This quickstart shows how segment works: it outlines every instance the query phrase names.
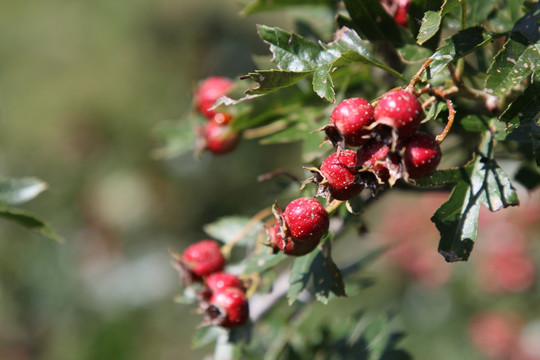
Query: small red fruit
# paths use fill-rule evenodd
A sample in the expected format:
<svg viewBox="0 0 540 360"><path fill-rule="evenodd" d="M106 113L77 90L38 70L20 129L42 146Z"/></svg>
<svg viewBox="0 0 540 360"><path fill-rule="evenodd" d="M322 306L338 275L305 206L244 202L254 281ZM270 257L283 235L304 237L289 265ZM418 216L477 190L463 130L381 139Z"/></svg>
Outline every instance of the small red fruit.
<svg viewBox="0 0 540 360"><path fill-rule="evenodd" d="M357 159L359 166L364 167L375 174L382 182L386 182L390 177L389 167L393 165L392 161L389 160L390 147L383 142L377 140L373 140L357 150Z"/></svg>
<svg viewBox="0 0 540 360"><path fill-rule="evenodd" d="M239 140L239 134L233 130L229 125L222 124L212 119L206 123L203 132L203 137L205 141L204 148L208 150L215 155L221 155L229 153L235 149ZM221 115L220 113L215 116Z"/></svg>
<svg viewBox="0 0 540 360"><path fill-rule="evenodd" d="M186 271L188 277L188 282L195 281L202 281L202 278L211 274L222 270L225 265L225 259L221 252L218 244L212 240L203 240L189 246L183 253L181 257L181 263Z"/></svg>
<svg viewBox="0 0 540 360"><path fill-rule="evenodd" d="M285 223L287 231L287 235L291 237L293 241L308 242L317 242L328 232L329 226L329 217L323 205L315 198L306 197L296 199L289 203L283 214L283 219Z"/></svg>
<svg viewBox="0 0 540 360"><path fill-rule="evenodd" d="M363 128L373 123L374 119L373 117L374 111L372 106L367 100L360 98L349 98L338 104L331 114L330 122L335 125L344 138L347 145L352 146L359 146L366 142L370 137L370 131Z"/></svg>
<svg viewBox="0 0 540 360"><path fill-rule="evenodd" d="M364 186L358 182L357 175L358 165L357 152L350 150L343 150L338 153L334 153L325 159L321 164L320 171L327 183L328 189L331 195L335 199L344 201L351 199L357 195L363 190Z"/></svg>
<svg viewBox="0 0 540 360"><path fill-rule="evenodd" d="M219 325L225 328L235 328L244 324L249 319L249 305L246 297L244 291L233 287L229 287L220 290L213 293L209 301L209 305L206 310L207 318L205 322L206 324L215 325Z"/></svg>
<svg viewBox="0 0 540 360"><path fill-rule="evenodd" d="M299 241L295 241L288 237L286 241L283 236L279 232L279 226L277 221L274 227L268 229L268 235L270 239L270 245L274 250L276 252L281 251L287 255L294 256L301 256L311 252L316 248L320 241L303 242Z"/></svg>
<svg viewBox="0 0 540 360"><path fill-rule="evenodd" d="M421 104L415 95L405 90L397 90L386 93L381 99L375 108L374 113L374 119L378 122L396 129L400 139L404 139L413 135L419 127L421 122L424 117L424 113Z"/></svg>
<svg viewBox="0 0 540 360"><path fill-rule="evenodd" d="M211 293L214 293L226 288L236 288L245 291L245 288L243 283L238 276L229 273L223 272L216 272L218 273L213 273L206 278L206 285Z"/></svg>
<svg viewBox="0 0 540 360"><path fill-rule="evenodd" d="M417 133L407 140L404 144L404 152L403 157L406 171L407 171L409 178L418 179L428 176L434 172L440 162L442 155L440 147L436 140L428 134L422 133Z"/></svg>
<svg viewBox="0 0 540 360"><path fill-rule="evenodd" d="M234 83L230 79L223 77L216 76L207 78L203 81L195 93L194 97L195 103L199 111L204 115L210 118L215 115L215 111L208 109L213 106L218 99L223 96L232 88Z"/></svg>

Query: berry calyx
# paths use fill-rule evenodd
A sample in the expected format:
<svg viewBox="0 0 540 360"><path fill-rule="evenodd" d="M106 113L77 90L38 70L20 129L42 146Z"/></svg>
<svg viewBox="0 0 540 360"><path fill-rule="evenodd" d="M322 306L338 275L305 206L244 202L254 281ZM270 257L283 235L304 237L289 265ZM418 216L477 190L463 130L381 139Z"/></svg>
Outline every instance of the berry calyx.
<svg viewBox="0 0 540 360"><path fill-rule="evenodd" d="M421 104L415 95L405 90L395 90L387 93L381 98L374 111L374 118L376 122L389 126L395 129L400 139L404 139L413 135L419 127L421 122L424 117L424 113Z"/></svg>
<svg viewBox="0 0 540 360"><path fill-rule="evenodd" d="M207 122L202 132L203 141L204 145L202 147L215 155L221 155L229 153L235 149L239 140L239 134L230 127L229 125L220 123L214 120L214 118ZM220 113L215 116L221 115Z"/></svg>
<svg viewBox="0 0 540 360"><path fill-rule="evenodd" d="M336 106L331 115L330 121L339 131L344 138L347 145L355 147L364 144L370 137L370 131L364 128L370 125L374 120L374 110L371 104L367 100L360 98L350 98L344 100Z"/></svg>
<svg viewBox="0 0 540 360"><path fill-rule="evenodd" d="M280 233L279 222L276 222L275 226L267 229L268 236L270 240L270 245L273 249L275 254L279 251L291 256L301 256L309 253L315 249L319 243L319 241L303 242L299 241L295 241L290 238L284 238L282 234Z"/></svg>
<svg viewBox="0 0 540 360"><path fill-rule="evenodd" d="M216 112L210 109L216 102L219 98L223 96L233 87L234 83L228 78L217 76L204 79L196 91L194 95L195 104L200 113L210 118L214 116Z"/></svg>
<svg viewBox="0 0 540 360"><path fill-rule="evenodd" d="M338 153L334 153L325 159L322 163L320 168L320 172L326 181L325 185L334 199L345 201L351 199L360 193L364 187L358 180L358 163L357 152L350 150L343 150Z"/></svg>
<svg viewBox="0 0 540 360"><path fill-rule="evenodd" d="M245 286L241 279L237 276L233 274L224 272L217 272L213 273L206 278L206 285L208 289L212 294L226 288L236 288L240 290L245 291Z"/></svg>
<svg viewBox="0 0 540 360"><path fill-rule="evenodd" d="M372 173L378 178L381 183L386 183L389 179L391 174L389 169L395 167L395 161L390 155L390 147L382 141L377 140L373 140L357 150L357 159L358 163L363 169Z"/></svg>
<svg viewBox="0 0 540 360"><path fill-rule="evenodd" d="M249 305L246 297L244 291L233 287L229 287L217 291L213 293L208 303L208 306L205 311L206 313L206 318L203 324L206 325L218 325L228 329L238 327L244 324L249 319Z"/></svg>
<svg viewBox="0 0 540 360"><path fill-rule="evenodd" d="M207 276L215 272L221 271L225 265L225 260L220 250L218 243L208 239L200 241L189 246L182 254L180 261L181 265L184 270L185 274L183 274L187 283L189 284L194 281L202 281L203 277Z"/></svg>
<svg viewBox="0 0 540 360"><path fill-rule="evenodd" d="M431 175L435 170L440 162L442 155L440 147L436 140L426 133L417 133L407 140L406 141L403 146L404 150L403 157L405 168L409 178L418 179Z"/></svg>
<svg viewBox="0 0 540 360"><path fill-rule="evenodd" d="M315 198L306 197L296 199L290 202L283 213L283 218L286 228L286 235L291 237L292 241L309 242L317 242L328 232L329 226L329 217L323 205Z"/></svg>

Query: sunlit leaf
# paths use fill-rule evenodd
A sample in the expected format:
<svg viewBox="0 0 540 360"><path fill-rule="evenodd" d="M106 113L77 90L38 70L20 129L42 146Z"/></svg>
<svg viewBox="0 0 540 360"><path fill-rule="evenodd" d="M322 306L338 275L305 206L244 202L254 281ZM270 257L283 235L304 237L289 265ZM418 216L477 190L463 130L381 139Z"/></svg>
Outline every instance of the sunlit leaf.
<svg viewBox="0 0 540 360"><path fill-rule="evenodd" d="M36 178L28 177L22 178L0 179L0 203L11 205L21 204L31 200L47 189L48 185L44 182Z"/></svg>
<svg viewBox="0 0 540 360"><path fill-rule="evenodd" d="M434 36L439 30L441 23L442 19L456 7L460 5L463 0L445 0L439 11L427 11L424 16L417 38L417 43L422 44Z"/></svg>
<svg viewBox="0 0 540 360"><path fill-rule="evenodd" d="M448 262L464 261L468 259L477 236L479 210L481 205L487 206L490 211L496 211L511 206L515 206L519 204L516 192L509 179L493 158L493 139L490 133L487 133L479 151L471 162L459 172L465 179L457 183L448 200L439 207L432 218L440 233L441 237L439 245L439 251Z"/></svg>
<svg viewBox="0 0 540 360"><path fill-rule="evenodd" d="M255 243L258 235L262 229L262 223L259 221L251 221L251 219L247 217L237 216L226 216L228 217L223 217L218 220L203 227L204 231L211 237L224 243L229 243L237 240L239 244Z"/></svg>
<svg viewBox="0 0 540 360"><path fill-rule="evenodd" d="M270 248L263 250L256 254L252 255L246 259L243 274L248 275L256 273L260 273L272 268L281 262L288 258L288 256L281 252L274 254L271 252Z"/></svg>

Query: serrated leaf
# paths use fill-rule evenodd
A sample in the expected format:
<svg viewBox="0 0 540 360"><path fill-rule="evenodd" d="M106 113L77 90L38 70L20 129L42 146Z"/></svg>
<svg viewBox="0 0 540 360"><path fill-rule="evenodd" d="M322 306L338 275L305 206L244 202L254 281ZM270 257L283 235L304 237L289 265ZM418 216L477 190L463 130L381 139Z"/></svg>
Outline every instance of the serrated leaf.
<svg viewBox="0 0 540 360"><path fill-rule="evenodd" d="M436 76L439 73L449 64L463 57L490 42L492 38L482 27L472 27L467 29L460 31L454 35L444 40L444 44L440 47L437 50L431 57L433 60L427 72L423 74L423 79Z"/></svg>
<svg viewBox="0 0 540 360"><path fill-rule="evenodd" d="M495 95L504 95L508 93L530 75L534 69L540 62L540 43L530 45L525 41L521 35L512 34L505 44L504 48L496 55L488 71L488 76L485 84L486 92Z"/></svg>
<svg viewBox="0 0 540 360"><path fill-rule="evenodd" d="M252 255L246 259L244 268L243 275L248 275L256 273L261 273L276 266L278 264L288 258L288 256L281 252L273 254L270 249L264 249L256 254Z"/></svg>
<svg viewBox="0 0 540 360"><path fill-rule="evenodd" d="M317 44L298 35L276 28L259 25L259 33L262 39L270 45L270 50L273 55L273 61L280 70L260 70L241 77L243 79L250 79L258 82L258 87L246 90L246 94L267 94L280 89L291 86L309 75L313 75L313 90L321 97L331 102L335 101L335 95L331 73L338 67L355 62L364 63L384 69L400 79L405 80L400 73L378 61L371 55L361 38L352 29L344 28L336 32L334 41L328 44Z"/></svg>
<svg viewBox="0 0 540 360"><path fill-rule="evenodd" d="M308 5L313 6L317 5L328 6L332 6L335 1L333 0L252 0L243 7L242 12L243 15L250 15L254 13L264 11L275 10L280 9L285 7L296 6Z"/></svg>
<svg viewBox="0 0 540 360"><path fill-rule="evenodd" d="M360 1L350 0L344 0L346 8L356 29L358 29L369 41L384 40L388 40L397 47L403 46L404 42L400 28L389 14L385 10L378 0L364 0Z"/></svg>
<svg viewBox="0 0 540 360"><path fill-rule="evenodd" d="M540 82L534 80L525 90L525 91L514 100L501 115L499 119L503 122L507 124L507 131L511 132L524 123L535 122L540 118Z"/></svg>
<svg viewBox="0 0 540 360"><path fill-rule="evenodd" d="M191 121L186 119L181 121L165 121L159 124L154 130L155 136L161 144L160 147L152 151L152 156L157 159L172 158L183 154L194 149L197 136Z"/></svg>
<svg viewBox="0 0 540 360"><path fill-rule="evenodd" d="M417 43L421 45L433 37L439 30L441 22L445 15L446 15L459 5L462 0L445 0L441 7L440 11L427 11L424 16L417 38Z"/></svg>
<svg viewBox="0 0 540 360"><path fill-rule="evenodd" d="M31 177L26 177L22 178L0 179L0 203L11 205L21 204L31 200L49 187L46 183L39 179Z"/></svg>
<svg viewBox="0 0 540 360"><path fill-rule="evenodd" d="M254 243L257 239L259 232L262 231L262 224L260 221L252 222L250 218L239 216L226 216L228 217L223 217L212 223L206 225L202 228L209 236L226 244L235 241L239 241L238 244Z"/></svg>
<svg viewBox="0 0 540 360"><path fill-rule="evenodd" d="M331 258L331 236L326 236L315 250L308 254L298 258L294 261L289 280L290 285L287 297L290 304L294 303L298 296L307 286L311 281L313 293L320 302L327 303L331 293L337 296L346 296L343 279L340 271Z"/></svg>
<svg viewBox="0 0 540 360"><path fill-rule="evenodd" d="M34 232L46 238L62 243L65 240L55 232L42 220L31 214L25 211L18 209L14 209L8 208L4 206L0 206L0 217L18 224L24 227L29 230Z"/></svg>
<svg viewBox="0 0 540 360"><path fill-rule="evenodd" d="M448 262L464 261L468 259L477 236L478 218L480 206L484 205L491 211L496 211L509 206L515 206L519 204L516 192L509 179L493 158L493 139L490 133L487 133L482 143L480 150L471 163L464 168L467 179L457 183L448 200L439 207L431 219L435 224L441 235L439 246L439 251Z"/></svg>

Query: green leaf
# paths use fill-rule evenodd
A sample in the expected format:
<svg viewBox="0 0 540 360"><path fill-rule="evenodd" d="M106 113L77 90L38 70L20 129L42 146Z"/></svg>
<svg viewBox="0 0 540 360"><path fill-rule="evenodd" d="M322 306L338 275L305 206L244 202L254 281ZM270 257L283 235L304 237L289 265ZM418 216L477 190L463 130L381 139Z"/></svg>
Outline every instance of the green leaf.
<svg viewBox="0 0 540 360"><path fill-rule="evenodd" d="M159 124L155 129L155 136L162 145L158 148L152 151L152 156L157 159L172 158L183 154L194 149L197 136L192 122L187 119L180 121L166 121Z"/></svg>
<svg viewBox="0 0 540 360"><path fill-rule="evenodd" d="M203 347L212 343L216 341L225 331L224 329L214 326L208 326L204 327L201 327L195 330L192 339L192 343L191 345L193 349L197 349Z"/></svg>
<svg viewBox="0 0 540 360"><path fill-rule="evenodd" d="M432 55L432 51L424 47L413 44L406 44L398 49L398 51L403 60L407 62L418 62L423 61Z"/></svg>
<svg viewBox="0 0 540 360"><path fill-rule="evenodd" d="M441 7L440 11L427 11L424 16L417 38L417 43L421 45L427 41L435 35L439 30L441 22L445 15L446 15L459 5L462 0L445 0Z"/></svg>
<svg viewBox="0 0 540 360"><path fill-rule="evenodd" d="M337 296L346 296L344 282L340 271L331 258L331 236L327 236L321 240L321 244L312 252L304 256L298 258L294 261L289 280L290 285L288 295L289 304L294 303L298 296L306 287L311 280L312 290L317 299L321 302L327 304L331 293Z"/></svg>
<svg viewBox="0 0 540 360"><path fill-rule="evenodd" d="M488 16L493 10L498 0L468 0L467 4L468 6L467 17L466 21L468 26L474 26L480 24L488 18Z"/></svg>
<svg viewBox="0 0 540 360"><path fill-rule="evenodd" d="M510 132L514 130L522 124L532 122L536 122L540 117L540 81L535 81L526 88L524 92L515 99L500 116L499 120L507 124L507 131Z"/></svg>
<svg viewBox="0 0 540 360"><path fill-rule="evenodd" d="M505 95L512 91L513 88L519 84L531 74L534 69L540 62L540 43L529 45L520 34L512 34L505 44L504 48L496 55L488 71L488 76L485 84L486 92L495 95Z"/></svg>
<svg viewBox="0 0 540 360"><path fill-rule="evenodd" d="M273 61L280 70L262 70L242 76L241 79L251 79L258 83L258 87L253 88L246 91L247 95L260 94L267 94L280 89L291 86L309 75L313 75L313 90L321 97L331 102L335 101L335 93L331 73L338 67L357 62L363 63L378 67L405 81L400 73L375 59L368 50L366 45L356 32L348 28L343 28L336 32L334 41L327 44L317 44L298 35L276 28L261 25L258 27L261 38L270 45L270 50L273 55Z"/></svg>
<svg viewBox="0 0 540 360"><path fill-rule="evenodd" d="M404 42L401 30L394 20L385 10L378 0L344 0L346 8L356 29L370 41L384 40L388 40L397 47L403 46Z"/></svg>
<svg viewBox="0 0 540 360"><path fill-rule="evenodd" d="M494 141L490 133L487 133L479 151L471 163L465 166L461 173L466 176L466 180L458 182L451 194L449 199L438 208L432 218L441 235L439 246L439 251L448 262L464 261L468 259L477 236L479 210L481 205L485 205L491 211L496 211L509 206L515 206L519 204L516 192L509 179L493 158L493 151Z"/></svg>
<svg viewBox="0 0 540 360"><path fill-rule="evenodd" d="M31 177L22 178L0 179L0 203L11 205L21 204L31 200L49 187L46 183L39 179Z"/></svg>
<svg viewBox="0 0 540 360"><path fill-rule="evenodd" d="M25 211L17 209L11 209L4 206L0 206L0 216L8 220L18 224L46 238L62 243L64 240L49 227L44 221Z"/></svg>
<svg viewBox="0 0 540 360"><path fill-rule="evenodd" d="M256 243L258 235L263 229L262 223L259 221L252 222L250 218L239 216L226 216L228 217L223 217L212 223L206 225L202 228L209 236L224 243L229 243L235 241L239 241L238 244L243 244Z"/></svg>
<svg viewBox="0 0 540 360"><path fill-rule="evenodd" d="M452 169L437 170L431 175L427 177L420 179L415 179L414 185L420 187L427 188L444 185L457 183L461 181L467 181L468 177L466 168L450 168Z"/></svg>
<svg viewBox="0 0 540 360"><path fill-rule="evenodd" d="M252 0L246 4L242 10L242 15L250 15L254 13L264 11L275 10L280 9L285 7L296 6L308 5L313 6L318 5L332 7L336 1L332 0Z"/></svg>
<svg viewBox="0 0 540 360"><path fill-rule="evenodd" d="M446 39L444 44L431 56L433 60L427 72L423 76L424 79L435 76L439 73L449 64L463 57L490 42L492 38L482 27L472 27L461 31Z"/></svg>
<svg viewBox="0 0 540 360"><path fill-rule="evenodd" d="M243 275L248 275L256 273L261 273L276 266L278 264L288 258L288 256L281 252L273 254L270 249L264 250L264 249L256 254L252 255L246 259L244 268Z"/></svg>

